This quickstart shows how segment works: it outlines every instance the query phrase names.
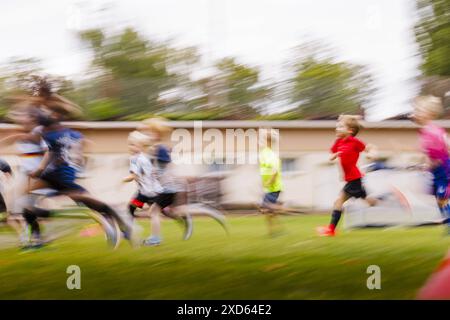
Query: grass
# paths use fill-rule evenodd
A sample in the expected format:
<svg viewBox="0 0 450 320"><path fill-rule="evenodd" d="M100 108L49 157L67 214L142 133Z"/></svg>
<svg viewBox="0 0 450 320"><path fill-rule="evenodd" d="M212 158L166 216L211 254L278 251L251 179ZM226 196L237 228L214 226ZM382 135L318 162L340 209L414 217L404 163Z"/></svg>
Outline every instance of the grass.
<svg viewBox="0 0 450 320"><path fill-rule="evenodd" d="M193 239L182 242L180 227L171 221L163 221L164 244L158 247L143 247L134 249L124 242L117 251L108 250L102 235L90 238L81 238L78 231L89 222L85 220L69 220L72 232L40 250L23 252L13 247L0 249L0 299L412 299L449 249L450 239L443 236L443 227L427 227L411 229L379 229L343 231L335 238L320 238L315 235L315 227L328 221L328 216L303 216L283 218L286 234L276 238L268 238L264 222L261 216L229 217L231 232L229 238L214 221L203 218L196 218ZM78 265L81 269L81 290L68 290L66 286L67 275L66 268L70 265ZM367 290L367 267L374 264L381 267L381 290ZM148 221L142 219L141 224L148 233ZM0 238L6 236L4 229Z"/></svg>

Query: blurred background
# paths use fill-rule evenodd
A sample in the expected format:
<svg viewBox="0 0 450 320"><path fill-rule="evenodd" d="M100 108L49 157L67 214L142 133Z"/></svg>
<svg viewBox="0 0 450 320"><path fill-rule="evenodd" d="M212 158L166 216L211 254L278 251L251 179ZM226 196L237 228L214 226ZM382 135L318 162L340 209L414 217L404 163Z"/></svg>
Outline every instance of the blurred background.
<svg viewBox="0 0 450 320"><path fill-rule="evenodd" d="M59 92L80 104L86 111L82 120L137 120L158 114L174 120L299 119L334 119L339 112L360 113L371 121L397 117L410 110L409 100L419 92L445 97L448 108L450 99L446 94L450 89L449 35L449 0L347 1L338 3L330 0L239 1L235 0L151 1L79 1L71 0L34 2L20 0L2 2L0 43L2 48L0 55L0 109L3 116L8 106L4 97L22 88L24 79L31 74L49 74L58 84Z"/></svg>
<svg viewBox="0 0 450 320"><path fill-rule="evenodd" d="M203 120L204 129L256 129L262 125L280 129L280 154L286 187L281 200L291 205L314 211L329 210L340 187L338 169L327 162L328 149L333 140L334 120L342 113L360 114L366 121L361 138L377 145L385 162L392 166L413 166L420 162L415 126L407 120L411 99L420 92L443 97L447 112L450 106L450 0L348 1L344 4L329 0L309 1L238 1L234 0L152 1L42 1L38 3L20 0L4 2L0 18L2 49L0 53L0 112L3 122L10 103L7 98L26 89L32 74L49 75L59 93L78 103L86 112L70 124L96 143L87 150L87 175L84 184L107 201L125 203L134 191L134 185L119 193L114 187L127 172L128 160L126 141L128 133L136 128L138 121L154 116L167 117L174 128L193 130L193 120ZM225 165L222 160L231 152L250 152L245 145L241 151L225 145L211 165L178 165L179 173L192 176L213 175L219 191L215 197L217 203L243 207L259 202L261 193L257 165ZM397 181L408 181L413 194L426 193L421 178L414 184L409 172ZM3 157L14 165L18 164L14 147L3 149ZM7 124L1 124L0 134L5 137L15 128ZM450 129L450 122L444 120L441 126ZM362 164L368 164L368 160L362 157ZM427 210L434 204L431 198Z"/></svg>
<svg viewBox="0 0 450 320"><path fill-rule="evenodd" d="M267 126L280 130L279 149L284 187L280 201L304 214L283 218L286 234L268 239L265 221L255 208L263 193L258 164L225 164L223 159L249 152L249 143L222 146L211 163L176 165L176 173L189 179L189 202L209 205L227 214L232 234L228 238L214 221L196 217L194 237L182 242L179 226L164 220L164 244L160 248L135 250L126 244L113 253L105 249L103 234L91 237L80 236L90 219L73 219L83 209L58 198L45 199L47 206L63 214L45 222L45 234L56 235L58 241L36 254L17 254L17 236L4 225L0 225L0 299L17 298L224 299L412 299L449 247L442 228L395 228L360 230L348 234L345 227L425 225L443 221L434 199L428 192L430 176L417 166L422 160L417 140L417 126L408 120L412 98L419 94L432 94L442 98L446 109L440 125L450 132L450 0L157 0L39 0L1 0L0 19L0 140L18 130L6 117L11 103L9 97L25 92L32 75L47 75L58 92L83 107L83 115L66 123L93 142L86 150L86 166L79 182L98 198L125 210L137 186L120 183L129 170L127 138L143 119L156 116L168 118L171 127L193 133L197 119L203 127L223 134L227 129L252 130ZM398 188L413 209L407 212L393 203L370 210L357 201L347 206L341 235L331 241L316 236L315 228L329 222L329 213L342 184L338 164L329 162L329 149L335 138L336 118L343 113L360 114L364 119L361 140L378 145L377 171L369 172L374 160L361 156L359 165L367 172L365 183L369 193ZM83 271L83 290L66 290L67 265L79 265ZM367 290L367 265L382 266L383 290ZM16 171L20 162L15 146L1 147L0 154ZM13 183L5 180L0 184L8 204L14 203ZM146 218L139 221L144 233L150 232L150 223Z"/></svg>

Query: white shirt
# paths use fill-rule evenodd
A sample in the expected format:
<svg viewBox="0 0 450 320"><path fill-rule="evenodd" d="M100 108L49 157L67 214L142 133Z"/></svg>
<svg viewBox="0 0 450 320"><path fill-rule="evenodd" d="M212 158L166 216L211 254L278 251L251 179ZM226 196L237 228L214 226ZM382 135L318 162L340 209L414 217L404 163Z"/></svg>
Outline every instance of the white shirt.
<svg viewBox="0 0 450 320"><path fill-rule="evenodd" d="M19 152L22 158L20 163L20 167L22 171L28 174L36 170L39 166L43 158L43 155L47 149L45 142L41 138L40 143L29 141L16 141L16 148ZM42 131L42 125L34 128L31 132L33 134L40 135Z"/></svg>
<svg viewBox="0 0 450 320"><path fill-rule="evenodd" d="M138 189L140 193L146 196L151 197L155 196L159 193L163 193L163 189L157 179L155 170L149 158L142 153L140 153L130 157L130 172L137 176Z"/></svg>

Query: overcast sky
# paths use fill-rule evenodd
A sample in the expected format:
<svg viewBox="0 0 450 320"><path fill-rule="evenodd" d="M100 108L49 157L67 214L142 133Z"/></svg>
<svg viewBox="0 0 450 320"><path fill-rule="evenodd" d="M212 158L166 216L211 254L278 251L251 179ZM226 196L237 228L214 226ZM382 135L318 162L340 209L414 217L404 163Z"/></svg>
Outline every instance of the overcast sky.
<svg viewBox="0 0 450 320"><path fill-rule="evenodd" d="M224 56L236 56L242 62L261 67L263 79L281 79L284 73L283 64L292 53L292 48L309 39L321 39L336 48L340 59L368 65L376 80L380 90L374 101L375 106L369 117L374 120L407 110L409 100L417 91L417 85L413 80L418 74L419 61L416 55L417 50L412 31L414 20L414 0L408 0L228 0L109 0L88 1L70 0L2 0L0 15L0 63L13 56L42 58L47 71L80 79L87 67L89 56L76 39L75 33L77 29L107 24L114 28L132 25L150 37L161 39L173 38L179 45L198 45L204 55L206 64ZM106 14L92 14L106 4L113 8Z"/></svg>

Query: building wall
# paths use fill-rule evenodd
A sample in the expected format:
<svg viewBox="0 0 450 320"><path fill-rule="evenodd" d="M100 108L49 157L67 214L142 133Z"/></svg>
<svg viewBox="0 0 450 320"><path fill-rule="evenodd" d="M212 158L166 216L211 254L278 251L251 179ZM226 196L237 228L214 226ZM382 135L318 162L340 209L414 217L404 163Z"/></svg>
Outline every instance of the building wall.
<svg viewBox="0 0 450 320"><path fill-rule="evenodd" d="M224 133L227 128L256 129L262 125L280 129L280 155L286 166L286 170L283 174L284 188L281 199L288 204L319 210L329 210L335 198L343 184L340 180L340 173L338 165L328 163L328 151L335 138L333 121L306 121L294 122L284 121L259 123L245 122L208 121L203 123L203 133L208 129L217 129ZM121 180L128 172L127 136L138 124L133 122L105 123L85 122L87 123L67 123L81 132L94 143L87 148L86 153L88 158L86 179L79 180L94 194L111 203L123 204L130 198L136 188L131 184L121 184ZM223 176L222 184L222 203L247 205L260 202L262 191L257 164L229 165L182 164L176 167L180 175L195 177L220 172ZM408 123L395 121L390 123L366 124L359 137L366 142L377 145L381 153L390 157L389 163L404 166L417 163L420 157L417 140L417 128ZM0 148L2 157L14 166L18 166L19 160L15 155L13 145ZM175 129L186 129L193 134L193 122L171 122ZM0 140L17 129L10 125L0 125ZM239 149L224 144L224 153ZM363 155L359 164L364 165L367 161ZM450 123L444 122L444 126L450 129ZM204 148L209 143L204 143Z"/></svg>

